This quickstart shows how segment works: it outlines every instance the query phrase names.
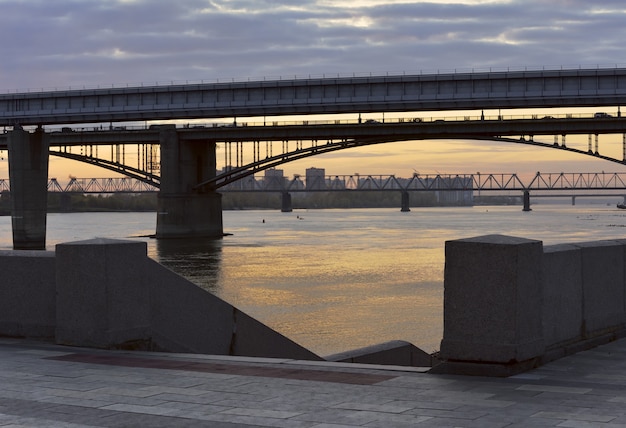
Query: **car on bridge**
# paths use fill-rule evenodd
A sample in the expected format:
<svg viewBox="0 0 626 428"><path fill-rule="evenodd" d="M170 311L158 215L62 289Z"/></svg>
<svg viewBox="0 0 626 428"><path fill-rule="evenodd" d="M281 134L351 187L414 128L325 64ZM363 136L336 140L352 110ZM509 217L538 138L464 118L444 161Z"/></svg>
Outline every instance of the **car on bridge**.
<svg viewBox="0 0 626 428"><path fill-rule="evenodd" d="M609 114L604 112L597 112L594 114L594 118L610 118L613 116Z"/></svg>

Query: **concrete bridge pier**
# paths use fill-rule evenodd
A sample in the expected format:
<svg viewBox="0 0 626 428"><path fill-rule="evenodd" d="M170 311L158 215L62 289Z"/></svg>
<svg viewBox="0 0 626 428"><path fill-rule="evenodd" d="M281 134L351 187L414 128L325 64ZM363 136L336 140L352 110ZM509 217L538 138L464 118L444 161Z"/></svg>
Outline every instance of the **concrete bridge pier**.
<svg viewBox="0 0 626 428"><path fill-rule="evenodd" d="M291 194L287 192L283 192L281 198L281 212L291 212L293 211L292 206L292 201Z"/></svg>
<svg viewBox="0 0 626 428"><path fill-rule="evenodd" d="M410 212L409 202L410 198L409 197L409 193L406 191L402 191L401 196L401 212Z"/></svg>
<svg viewBox="0 0 626 428"><path fill-rule="evenodd" d="M40 127L33 134L26 131L17 126L13 131L9 132L7 137L9 160L9 174L11 185L13 249L18 250L45 250L46 244L47 190L48 172L48 152L49 144L48 137Z"/></svg>
<svg viewBox="0 0 626 428"><path fill-rule="evenodd" d="M214 177L216 173L216 143L199 143L180 139L175 127L161 129L160 134L161 160L161 185L158 197L156 238L187 238L208 237L215 238L223 236L222 208L221 194L213 191L203 191L193 188L199 183Z"/></svg>
<svg viewBox="0 0 626 428"><path fill-rule="evenodd" d="M61 212L69 212L71 209L72 203L72 199L71 195L66 193L63 193L59 195L60 203L60 208Z"/></svg>
<svg viewBox="0 0 626 428"><path fill-rule="evenodd" d="M531 211L530 204L530 195L529 191L525 190L523 194L523 211L527 212L530 211Z"/></svg>

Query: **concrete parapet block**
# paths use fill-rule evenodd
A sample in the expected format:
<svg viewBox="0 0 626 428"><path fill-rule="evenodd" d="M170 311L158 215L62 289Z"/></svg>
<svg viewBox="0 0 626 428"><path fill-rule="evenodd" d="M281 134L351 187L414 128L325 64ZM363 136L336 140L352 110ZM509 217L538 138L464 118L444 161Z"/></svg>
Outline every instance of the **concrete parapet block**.
<svg viewBox="0 0 626 428"><path fill-rule="evenodd" d="M584 307L583 311L584 333L587 339L610 331L622 328L625 321L625 300L624 279L625 259L624 243L619 241L594 241L574 244L581 249L581 258Z"/></svg>
<svg viewBox="0 0 626 428"><path fill-rule="evenodd" d="M57 322L56 331L56 341L60 344L105 348L119 347L128 342L149 342L150 310L150 296L148 284L145 280L147 261L146 243L140 242L105 239L94 239L84 241L60 244L56 246Z"/></svg>
<svg viewBox="0 0 626 428"><path fill-rule="evenodd" d="M543 306L544 339L546 347L583 340L583 312L584 304L583 300L582 253L580 246L569 244L562 244L544 247L543 268L544 301Z"/></svg>
<svg viewBox="0 0 626 428"><path fill-rule="evenodd" d="M0 251L0 326L0 335L5 336L39 338L53 338L55 333L56 313L55 256L54 252L33 250Z"/></svg>
<svg viewBox="0 0 626 428"><path fill-rule="evenodd" d="M543 297L541 272L543 250L542 241L499 235L490 235L445 242L446 257L444 279L444 336L441 346L441 359L461 363L492 363L502 365L513 365L540 357L545 349L542 326L542 309Z"/></svg>
<svg viewBox="0 0 626 428"><path fill-rule="evenodd" d="M433 365L434 357L410 343L402 340L395 340L379 344L331 355L326 357L327 361L356 363L369 364L388 365L421 367L430 367Z"/></svg>

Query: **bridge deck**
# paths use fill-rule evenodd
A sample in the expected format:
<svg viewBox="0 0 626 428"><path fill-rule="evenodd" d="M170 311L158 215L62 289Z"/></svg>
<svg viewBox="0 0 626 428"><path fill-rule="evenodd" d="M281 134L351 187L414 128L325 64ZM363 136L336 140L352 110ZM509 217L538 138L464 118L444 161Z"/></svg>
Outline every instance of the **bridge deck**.
<svg viewBox="0 0 626 428"><path fill-rule="evenodd" d="M115 121L140 121L151 120L315 114L488 109L544 107L614 106L623 104L626 97L626 68L586 69L407 75L309 79L135 87L21 93L0 95L0 126L39 124L104 123Z"/></svg>

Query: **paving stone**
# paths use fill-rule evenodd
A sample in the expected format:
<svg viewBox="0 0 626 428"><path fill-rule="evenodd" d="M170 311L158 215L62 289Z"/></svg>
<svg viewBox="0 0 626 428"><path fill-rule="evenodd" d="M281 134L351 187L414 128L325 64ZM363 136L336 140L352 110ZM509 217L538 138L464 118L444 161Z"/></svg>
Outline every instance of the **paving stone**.
<svg viewBox="0 0 626 428"><path fill-rule="evenodd" d="M507 378L470 377L446 375L432 375L412 370L389 369L379 366L320 364L277 359L232 358L223 356L149 353L72 348L18 339L0 339L0 426L59 427L218 427L229 428L238 426L303 428L342 427L478 427L485 428L542 426L577 427L614 427L626 425L626 339L561 359L531 371Z"/></svg>

